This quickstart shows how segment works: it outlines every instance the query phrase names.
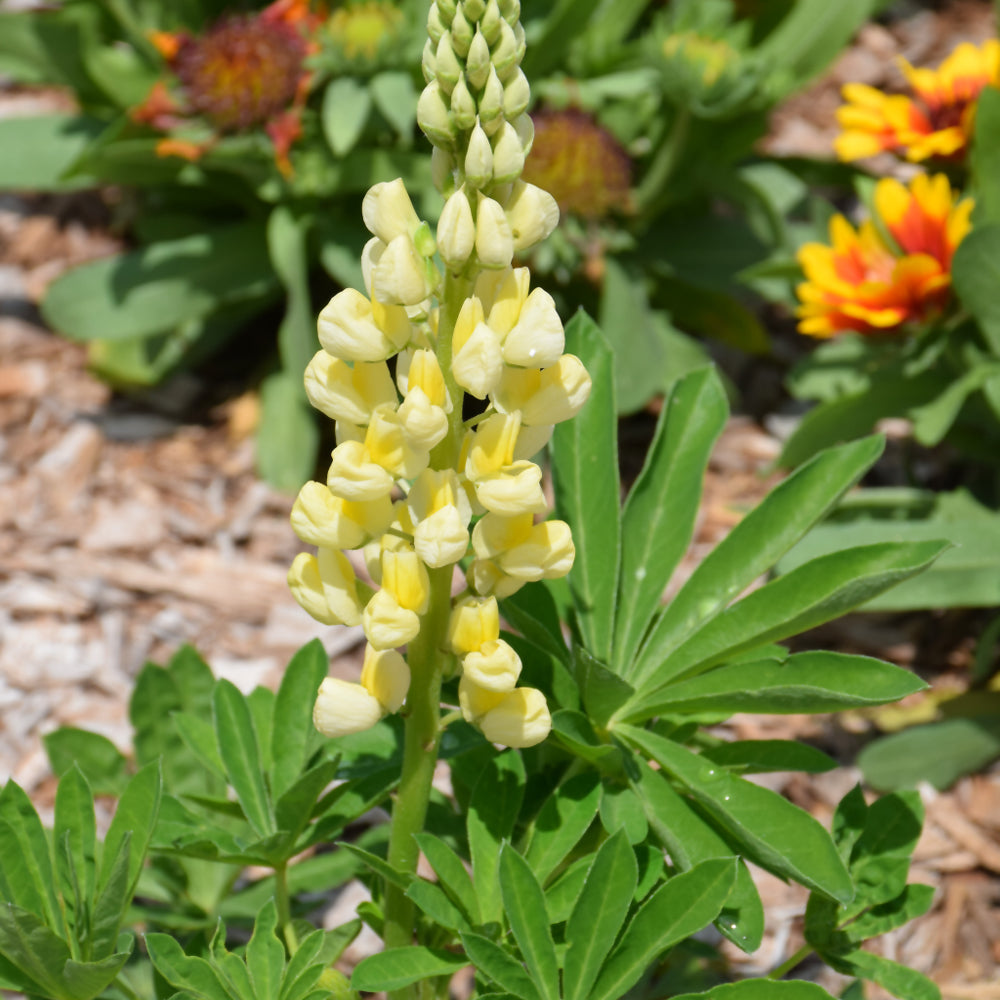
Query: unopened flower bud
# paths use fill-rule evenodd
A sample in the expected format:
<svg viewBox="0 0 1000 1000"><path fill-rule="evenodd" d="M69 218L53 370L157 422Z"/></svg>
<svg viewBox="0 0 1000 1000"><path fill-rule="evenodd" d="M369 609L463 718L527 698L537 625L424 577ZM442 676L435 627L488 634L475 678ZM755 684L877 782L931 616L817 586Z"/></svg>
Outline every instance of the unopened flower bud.
<svg viewBox="0 0 1000 1000"><path fill-rule="evenodd" d="M300 539L308 544L335 549L355 549L364 544L369 538L384 533L393 519L392 503L387 493L373 501L358 503L346 500L333 494L326 485L311 480L302 487L292 509L290 519L293 530Z"/></svg>
<svg viewBox="0 0 1000 1000"><path fill-rule="evenodd" d="M377 699L384 711L391 713L397 712L402 705L408 692L411 676L409 667L404 657L394 649L377 650L369 644L366 648L360 681L362 686Z"/></svg>
<svg viewBox="0 0 1000 1000"><path fill-rule="evenodd" d="M437 234L438 249L442 259L448 267L457 270L464 267L474 248L476 231L470 203L463 187L448 198L443 209L438 223Z"/></svg>
<svg viewBox="0 0 1000 1000"><path fill-rule="evenodd" d="M452 611L448 628L448 642L452 651L460 657L479 649L486 643L499 639L499 613L496 597L482 598L465 598L457 603Z"/></svg>
<svg viewBox="0 0 1000 1000"><path fill-rule="evenodd" d="M465 174L467 183L474 188L480 189L488 184L492 180L493 172L493 154L489 139L480 124L476 122L470 135L464 165Z"/></svg>
<svg viewBox="0 0 1000 1000"><path fill-rule="evenodd" d="M474 35L473 27L465 17L462 9L458 8L451 23L452 44L458 57L463 60L467 57Z"/></svg>
<svg viewBox="0 0 1000 1000"><path fill-rule="evenodd" d="M375 408L386 405L395 405L397 397L390 373L384 362L365 363L360 361L350 365L321 349L314 356L306 368L304 382L307 396L313 406L334 420L357 424L366 424Z"/></svg>
<svg viewBox="0 0 1000 1000"><path fill-rule="evenodd" d="M389 182L376 183L367 191L362 203L362 214L364 222L369 231L387 244L400 235L411 237L421 222L414 209L402 177Z"/></svg>
<svg viewBox="0 0 1000 1000"><path fill-rule="evenodd" d="M316 729L325 737L336 738L364 731L375 725L384 713L383 707L376 697L360 684L337 678L326 677L321 683L313 711L313 722Z"/></svg>
<svg viewBox="0 0 1000 1000"><path fill-rule="evenodd" d="M478 650L470 651L462 660L463 675L481 687L496 692L506 692L514 689L522 668L521 660L515 650L503 639L483 643Z"/></svg>
<svg viewBox="0 0 1000 1000"><path fill-rule="evenodd" d="M366 605L361 618L361 623L369 643L377 650L391 649L405 644L416 638L420 630L420 619L417 613L400 605L393 595L383 589L378 591Z"/></svg>
<svg viewBox="0 0 1000 1000"><path fill-rule="evenodd" d="M479 22L479 27L490 46L494 44L499 36L502 21L502 17L497 0L489 0L485 10Z"/></svg>
<svg viewBox="0 0 1000 1000"><path fill-rule="evenodd" d="M485 125L494 121L502 113L504 98L504 88L497 75L494 67L490 65L488 74L478 106L480 121Z"/></svg>
<svg viewBox="0 0 1000 1000"><path fill-rule="evenodd" d="M508 120L513 120L525 112L530 101L530 85L524 73L519 67L503 88L502 110Z"/></svg>
<svg viewBox="0 0 1000 1000"><path fill-rule="evenodd" d="M519 137L525 157L530 153L534 139L534 123L530 116L526 114L522 114L516 118L511 122Z"/></svg>
<svg viewBox="0 0 1000 1000"><path fill-rule="evenodd" d="M517 35L506 20L501 23L499 37L499 41L494 44L491 55L491 60L502 82L506 82L511 77L519 62L517 55L518 46Z"/></svg>
<svg viewBox="0 0 1000 1000"><path fill-rule="evenodd" d="M462 71L462 66L455 54L450 32L446 32L441 38L435 51L435 76L448 92L454 87Z"/></svg>
<svg viewBox="0 0 1000 1000"><path fill-rule="evenodd" d="M428 34L435 46L447 29L447 24L442 18L441 12L438 4L432 3L428 13L427 26Z"/></svg>
<svg viewBox="0 0 1000 1000"><path fill-rule="evenodd" d="M417 251L410 236L400 235L393 239L378 257L371 275L373 297L382 303L393 305L415 305L425 299L431 292L423 259Z"/></svg>
<svg viewBox="0 0 1000 1000"><path fill-rule="evenodd" d="M460 74L451 94L451 106L452 119L456 128L464 131L472 128L476 123L476 102L468 88L464 74Z"/></svg>
<svg viewBox="0 0 1000 1000"><path fill-rule="evenodd" d="M455 159L452 154L436 146L432 149L431 158L431 170L432 180L437 190L446 195L450 194L455 182L454 175L456 164Z"/></svg>
<svg viewBox="0 0 1000 1000"><path fill-rule="evenodd" d="M466 58L466 74L470 83L478 90L482 88L486 81L491 67L491 60L489 45L484 37L477 27Z"/></svg>
<svg viewBox="0 0 1000 1000"><path fill-rule="evenodd" d="M559 220L559 210L557 202L549 193L534 185L518 180L514 184L511 194L506 203L506 216L511 230L514 247L517 251L526 250L545 239L555 228Z"/></svg>
<svg viewBox="0 0 1000 1000"><path fill-rule="evenodd" d="M520 0L499 0L499 8L502 15L505 20L512 25L519 20L521 8Z"/></svg>
<svg viewBox="0 0 1000 1000"><path fill-rule="evenodd" d="M426 84L437 77L437 62L435 56L435 48L429 37L424 45L421 61L421 69Z"/></svg>
<svg viewBox="0 0 1000 1000"><path fill-rule="evenodd" d="M476 223L476 249L479 260L484 268L505 268L510 266L514 250L514 240L512 230L502 206L494 200L480 194Z"/></svg>
<svg viewBox="0 0 1000 1000"><path fill-rule="evenodd" d="M503 122L493 144L493 179L495 183L507 183L519 177L523 168L525 158L520 139L514 127L508 122Z"/></svg>
<svg viewBox="0 0 1000 1000"><path fill-rule="evenodd" d="M482 16L486 9L486 0L462 0L462 9L467 19L472 23L478 22Z"/></svg>
<svg viewBox="0 0 1000 1000"><path fill-rule="evenodd" d="M481 422L474 432L466 460L465 474L473 482L488 475L498 472L513 462L513 452L521 421L519 412L509 414L494 414Z"/></svg>
<svg viewBox="0 0 1000 1000"><path fill-rule="evenodd" d="M417 120L421 129L432 143L438 146L449 147L455 138L455 129L444 93L437 80L432 80L422 91L417 104Z"/></svg>
<svg viewBox="0 0 1000 1000"><path fill-rule="evenodd" d="M382 361L401 350L409 340L411 332L408 318L401 307L373 302L354 289L344 289L332 298L320 313L318 320L318 332L320 343L329 354L348 361Z"/></svg>
<svg viewBox="0 0 1000 1000"><path fill-rule="evenodd" d="M357 579L352 565L344 553L333 548L319 547L317 554L317 565L327 606L340 622L346 625L357 625L360 620L361 607L357 592Z"/></svg>
<svg viewBox="0 0 1000 1000"><path fill-rule="evenodd" d="M458 0L436 0L436 4L438 8L439 14L442 20L450 22L453 18L457 9L457 4Z"/></svg>
<svg viewBox="0 0 1000 1000"><path fill-rule="evenodd" d="M525 367L547 367L556 363L563 353L565 342L563 327L551 295L542 288L535 288L527 297L522 306L516 324L503 340L504 359L507 364Z"/></svg>

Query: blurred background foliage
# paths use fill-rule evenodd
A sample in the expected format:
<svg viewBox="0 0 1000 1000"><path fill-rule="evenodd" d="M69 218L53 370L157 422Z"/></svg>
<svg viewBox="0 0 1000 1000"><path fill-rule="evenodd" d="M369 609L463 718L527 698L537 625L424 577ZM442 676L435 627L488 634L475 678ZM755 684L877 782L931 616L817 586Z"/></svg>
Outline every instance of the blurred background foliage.
<svg viewBox="0 0 1000 1000"><path fill-rule="evenodd" d="M125 252L75 268L50 284L41 307L45 319L60 335L88 343L93 371L123 392L152 386L185 369L233 370L259 387L258 452L261 474L276 486L293 490L313 472L321 437L302 390L301 373L315 349L315 312L339 287L362 284L357 258L366 236L356 205L370 184L401 175L425 218L436 219L440 207L415 119L426 11L424 0L365 0L323 8L300 0L280 0L268 6L204 0L66 0L43 8L0 13L0 73L19 83L68 87L75 99L74 111L0 121L0 189L60 191L89 187L111 188L116 226L128 242ZM568 316L580 305L598 317L616 349L619 410L632 413L708 357L705 339L757 354L770 350L758 307L763 300L793 305L797 247L822 235L831 208L807 186L817 175L848 176L848 168L772 159L754 152L773 106L828 66L877 5L875 0L672 0L529 0L523 10L537 136L525 176L555 194L564 214L558 233L528 261Z"/></svg>

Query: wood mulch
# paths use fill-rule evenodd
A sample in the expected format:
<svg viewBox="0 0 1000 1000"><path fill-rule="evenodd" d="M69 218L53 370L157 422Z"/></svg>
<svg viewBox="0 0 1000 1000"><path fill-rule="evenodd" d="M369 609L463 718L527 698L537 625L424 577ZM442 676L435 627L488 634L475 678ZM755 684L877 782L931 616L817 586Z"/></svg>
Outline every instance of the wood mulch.
<svg viewBox="0 0 1000 1000"><path fill-rule="evenodd" d="M118 398L86 372L86 351L45 331L35 308L45 284L71 264L115 250L100 199L94 194L44 199L0 193L0 783L12 776L50 816L55 786L42 745L42 735L63 724L97 730L127 751L130 734L126 704L133 677L147 659L163 662L183 642L195 644L216 671L244 689L278 682L284 662L299 645L317 635L329 650L333 673L357 676L362 636L358 629L320 627L294 604L285 585L286 569L300 546L287 524L292 499L262 484L254 475L252 432L257 410L252 394L236 395L191 418L190 400L200 393L189 377L175 380L140 401ZM928 818L910 877L937 889L931 913L872 945L881 953L928 973L948 1000L1000 1000L1000 772L995 769L962 780L945 794L923 789ZM965 36L979 41L989 29L990 5L963 1L883 27L870 25L825 79L778 111L768 148L779 154L829 155L837 87L846 80L891 84L894 54L933 63ZM694 541L675 587L776 480L768 471L781 444L747 416L732 418L713 455ZM853 616L836 626L835 645L916 666L935 683L965 686L973 637L957 626L928 628L910 616ZM871 717L740 716L728 728L735 738L793 738L815 741L847 762L877 724ZM759 871L768 929L764 945L753 957L726 952L743 975L763 975L799 948L805 892ZM824 776L766 775L763 780L826 822L840 798L860 777L848 764ZM17 113L38 96L0 92L0 114ZM842 983L827 970L801 969L835 992Z"/></svg>

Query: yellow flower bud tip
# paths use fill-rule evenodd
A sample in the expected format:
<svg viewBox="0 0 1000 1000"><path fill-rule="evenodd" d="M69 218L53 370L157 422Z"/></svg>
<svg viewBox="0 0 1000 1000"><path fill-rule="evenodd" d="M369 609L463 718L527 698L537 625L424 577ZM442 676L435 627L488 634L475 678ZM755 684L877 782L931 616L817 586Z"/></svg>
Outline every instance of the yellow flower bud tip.
<svg viewBox="0 0 1000 1000"><path fill-rule="evenodd" d="M486 81L483 88L483 93L478 106L478 111L481 122L485 124L494 121L504 111L504 101L505 89L499 78L494 67L490 65Z"/></svg>
<svg viewBox="0 0 1000 1000"><path fill-rule="evenodd" d="M504 360L509 364L525 367L547 367L556 363L562 355L565 345L564 331L552 297L541 288L536 288L529 294L520 311L517 323L503 341Z"/></svg>
<svg viewBox="0 0 1000 1000"><path fill-rule="evenodd" d="M407 435L400 411L377 410L372 415L366 434L364 446L368 460L384 469L394 477L412 479L429 464L429 451L420 447Z"/></svg>
<svg viewBox="0 0 1000 1000"><path fill-rule="evenodd" d="M487 42L477 25L466 59L466 73L471 84L478 90L483 88L488 78L489 73L492 68L490 58L490 50Z"/></svg>
<svg viewBox="0 0 1000 1000"><path fill-rule="evenodd" d="M510 268L514 250L514 237L504 209L496 200L483 196L481 192L477 211L475 248L481 265L489 269Z"/></svg>
<svg viewBox="0 0 1000 1000"><path fill-rule="evenodd" d="M528 296L530 284L530 273L528 268L507 268L506 270L482 273L477 280L475 288L476 294L480 297L487 312L487 323L503 340L516 324L524 303Z"/></svg>
<svg viewBox="0 0 1000 1000"><path fill-rule="evenodd" d="M504 573L528 581L563 577L571 570L575 557L575 549L570 528L565 522L555 520L542 522L533 526L526 541L507 550L497 557L498 564Z"/></svg>
<svg viewBox="0 0 1000 1000"><path fill-rule="evenodd" d="M449 506L438 510L419 522L414 531L414 546L417 554L423 563L432 568L440 568L453 565L462 559L468 552L470 537L468 529L468 522L457 507Z"/></svg>
<svg viewBox="0 0 1000 1000"><path fill-rule="evenodd" d="M400 387L404 394L415 388L421 389L431 404L450 412L452 407L443 375L437 358L433 351L426 349L421 349L413 352L410 356L403 376L399 376L399 368L397 364L397 378L401 378Z"/></svg>
<svg viewBox="0 0 1000 1000"><path fill-rule="evenodd" d="M398 412L405 435L414 447L428 452L448 435L448 417L444 409L432 403L420 386L414 385L408 393Z"/></svg>
<svg viewBox="0 0 1000 1000"><path fill-rule="evenodd" d="M465 598L458 602L452 610L448 628L448 643L452 651L461 657L479 650L487 643L497 641L499 637L499 612L496 598L491 596L486 598Z"/></svg>
<svg viewBox="0 0 1000 1000"><path fill-rule="evenodd" d="M450 32L445 32L440 39L435 48L435 60L434 77L443 84L450 88L454 87L462 73L462 67L454 52Z"/></svg>
<svg viewBox="0 0 1000 1000"><path fill-rule="evenodd" d="M479 27L489 45L493 46L499 37L502 18L497 0L489 0L482 16L479 21Z"/></svg>
<svg viewBox="0 0 1000 1000"><path fill-rule="evenodd" d="M477 724L486 713L501 704L507 693L493 691L476 684L471 678L463 674L460 680L458 689L459 703L465 721Z"/></svg>
<svg viewBox="0 0 1000 1000"><path fill-rule="evenodd" d="M502 95L502 112L508 120L513 120L524 114L530 102L530 85L524 73L518 68L503 88Z"/></svg>
<svg viewBox="0 0 1000 1000"><path fill-rule="evenodd" d="M314 407L335 420L358 425L367 424L373 411L380 406L396 406L397 396L390 373L384 362L357 362L352 366L321 349L312 359L306 369L304 381L307 395Z"/></svg>
<svg viewBox="0 0 1000 1000"><path fill-rule="evenodd" d="M320 547L317 554L318 571L327 605L331 611L342 624L352 626L359 624L361 619L361 606L357 592L357 579L352 565L343 552L332 548Z"/></svg>
<svg viewBox="0 0 1000 1000"><path fill-rule="evenodd" d="M391 593L382 588L373 596L366 606L363 613L361 623L369 643L377 650L385 650L405 645L415 639L420 630L420 618L417 613L409 609L401 607Z"/></svg>
<svg viewBox="0 0 1000 1000"><path fill-rule="evenodd" d="M500 127L494 139L493 148L493 179L495 183L503 184L512 181L520 176L525 161L525 157L520 138L512 125L505 121Z"/></svg>
<svg viewBox="0 0 1000 1000"><path fill-rule="evenodd" d="M334 494L348 500L360 502L373 501L389 494L394 484L394 475L381 465L373 461L364 444L357 441L344 441L334 449L327 477L327 485Z"/></svg>
<svg viewBox="0 0 1000 1000"><path fill-rule="evenodd" d="M463 675L467 677L482 688L498 692L506 692L514 689L522 668L522 664L517 652L505 641L501 639L486 642L477 650L468 652L462 660Z"/></svg>
<svg viewBox="0 0 1000 1000"><path fill-rule="evenodd" d="M479 728L490 742L514 748L527 748L538 744L545 740L551 729L551 718L544 695L535 688L517 688L502 696L500 703L488 710L478 721Z"/></svg>
<svg viewBox="0 0 1000 1000"><path fill-rule="evenodd" d="M287 579L290 590L295 600L311 617L325 625L335 625L341 623L328 607L319 573L318 563L315 557L308 553L300 553L296 557L288 571Z"/></svg>
<svg viewBox="0 0 1000 1000"><path fill-rule="evenodd" d="M327 738L336 738L364 731L375 725L384 715L382 704L360 684L337 678L326 677L321 683L313 710L314 727Z"/></svg>
<svg viewBox="0 0 1000 1000"><path fill-rule="evenodd" d="M455 128L464 131L472 128L476 123L477 108L475 99L468 87L464 74L460 73L451 93L450 105L452 120Z"/></svg>
<svg viewBox="0 0 1000 1000"><path fill-rule="evenodd" d="M382 588L392 596L400 607L423 615L427 610L430 593L430 584L427 570L413 549L405 544L394 550L384 549L382 555Z"/></svg>
<svg viewBox="0 0 1000 1000"><path fill-rule="evenodd" d="M411 236L401 235L394 238L377 256L372 258L371 285L373 296L383 304L396 305L415 305L423 301L432 291L423 257L418 253Z"/></svg>
<svg viewBox="0 0 1000 1000"><path fill-rule="evenodd" d="M445 95L437 80L432 80L422 91L417 104L417 120L421 129L432 143L443 148L449 148L455 138L455 128Z"/></svg>
<svg viewBox="0 0 1000 1000"><path fill-rule="evenodd" d="M516 412L512 414L494 414L478 425L469 448L469 452L465 467L465 475L474 482L485 476L499 471L513 462L513 452L520 426L520 415Z"/></svg>
<svg viewBox="0 0 1000 1000"><path fill-rule="evenodd" d="M474 484L477 500L488 512L503 516L511 517L526 513L543 513L547 508L547 503L541 488L541 469L532 462L524 460L510 464L500 471L476 480Z"/></svg>
<svg viewBox="0 0 1000 1000"><path fill-rule="evenodd" d="M398 306L387 306L371 301L355 289L345 289L333 297L320 313L318 321L319 342L330 355L348 361L383 361L405 347L411 335L410 325L404 310Z"/></svg>
<svg viewBox="0 0 1000 1000"><path fill-rule="evenodd" d="M493 180L493 151L488 137L481 124L477 120L472 128L468 143L464 164L466 181L472 188L481 189Z"/></svg>
<svg viewBox="0 0 1000 1000"><path fill-rule="evenodd" d="M497 386L502 375L503 367L502 347L499 339L491 328L480 321L458 350L453 353L452 373L457 383L469 394L479 399L485 399Z"/></svg>
<svg viewBox="0 0 1000 1000"><path fill-rule="evenodd" d="M420 220L414 209L402 179L398 178L392 181L377 183L366 194L362 204L362 214L364 222L369 231L388 245L398 236L406 236L411 238L420 224Z"/></svg>
<svg viewBox="0 0 1000 1000"><path fill-rule="evenodd" d="M513 516L504 516L493 514L486 514L475 525L472 538L473 548L480 559L493 559L530 541L533 524L533 517L529 512Z"/></svg>
<svg viewBox="0 0 1000 1000"><path fill-rule="evenodd" d="M449 197L440 216L437 231L438 250L445 264L457 270L464 267L474 248L475 242L475 224L470 203L463 187Z"/></svg>
<svg viewBox="0 0 1000 1000"><path fill-rule="evenodd" d="M549 193L534 185L518 179L514 185L512 192L506 203L507 218L516 251L522 251L530 248L548 237L559 222L559 208L557 202Z"/></svg>
<svg viewBox="0 0 1000 1000"><path fill-rule="evenodd" d="M361 676L361 685L378 700L384 711L391 713L397 712L402 705L408 692L411 677L408 665L404 657L396 650L377 650L369 644L366 648Z"/></svg>

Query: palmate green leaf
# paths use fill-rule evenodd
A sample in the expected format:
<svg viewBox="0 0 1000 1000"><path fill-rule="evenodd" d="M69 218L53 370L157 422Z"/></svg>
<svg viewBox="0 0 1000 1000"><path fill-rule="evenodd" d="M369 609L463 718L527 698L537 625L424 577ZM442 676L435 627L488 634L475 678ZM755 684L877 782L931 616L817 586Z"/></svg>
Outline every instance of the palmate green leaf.
<svg viewBox="0 0 1000 1000"><path fill-rule="evenodd" d="M655 733L621 724L616 730L619 735L654 760L686 790L738 844L743 846L748 857L776 874L793 879L810 888L845 903L854 896L853 884L830 835L815 819L778 794L714 766L678 744Z"/></svg>
<svg viewBox="0 0 1000 1000"><path fill-rule="evenodd" d="M871 938L884 934L921 916L930 909L935 893L935 887L921 884L909 884L895 898L872 907L844 928L847 937L853 942L858 944Z"/></svg>
<svg viewBox="0 0 1000 1000"><path fill-rule="evenodd" d="M564 963L564 1000L585 1000L605 958L615 942L632 902L638 879L638 869L634 853L624 833L620 831L611 836L595 854L587 872L586 881L566 926L566 951Z"/></svg>
<svg viewBox="0 0 1000 1000"><path fill-rule="evenodd" d="M720 743L718 746L702 749L702 755L721 766L749 773L763 773L777 771L800 771L808 773L819 773L831 770L838 766L836 761L818 749L798 741L784 740L746 740Z"/></svg>
<svg viewBox="0 0 1000 1000"><path fill-rule="evenodd" d="M762 502L742 519L724 540L712 550L673 599L655 625L634 666L625 675L635 682L640 682L656 671L669 652L698 628L720 612L761 574L766 572L818 521L831 509L848 489L855 484L880 455L884 445L883 439L875 437L852 443L819 455L772 490Z"/></svg>
<svg viewBox="0 0 1000 1000"><path fill-rule="evenodd" d="M526 860L508 844L504 844L500 854L499 869L500 889L506 916L525 963L544 1000L559 1000L559 969L542 887Z"/></svg>
<svg viewBox="0 0 1000 1000"><path fill-rule="evenodd" d="M462 942L466 953L475 966L477 971L500 986L502 990L522 1000L542 1000L541 995L533 980L520 962L492 941L475 933L462 934Z"/></svg>
<svg viewBox="0 0 1000 1000"><path fill-rule="evenodd" d="M232 683L223 679L217 683L213 696L213 706L218 752L226 768L228 777L250 824L258 835L265 836L275 833L276 829L270 798L263 777L258 739L249 707L245 698Z"/></svg>
<svg viewBox="0 0 1000 1000"><path fill-rule="evenodd" d="M91 790L81 771L74 767L63 776L59 783L56 794L53 837L56 875L77 940L83 941L89 938L90 909L96 882L96 820Z"/></svg>
<svg viewBox="0 0 1000 1000"><path fill-rule="evenodd" d="M619 481L617 455L617 418L614 384L614 356L598 326L580 310L566 326L566 349L582 359L594 383L590 398L574 420L557 425L552 438L551 449L557 516L567 521L572 529L577 555L570 578L577 624L584 645L597 658L607 663L611 655L618 576L620 537Z"/></svg>
<svg viewBox="0 0 1000 1000"><path fill-rule="evenodd" d="M311 756L323 741L311 722L312 707L318 689L328 670L327 654L319 640L313 640L298 651L289 662L276 696L271 742L273 763L270 776L272 793L277 799L296 782Z"/></svg>
<svg viewBox="0 0 1000 1000"><path fill-rule="evenodd" d="M119 795L128 781L128 761L110 740L100 734L72 727L62 727L43 736L43 742L54 774L59 777L75 765L82 771L95 795Z"/></svg>
<svg viewBox="0 0 1000 1000"><path fill-rule="evenodd" d="M448 976L470 963L464 956L443 949L415 946L388 949L380 953L366 957L356 967L351 978L352 989L370 992L397 990L416 982L439 976Z"/></svg>
<svg viewBox="0 0 1000 1000"><path fill-rule="evenodd" d="M476 897L473 884L462 860L454 850L438 837L428 833L422 833L414 835L419 847L438 877L438 883L460 910L467 921L474 926L481 923L478 901Z"/></svg>
<svg viewBox="0 0 1000 1000"><path fill-rule="evenodd" d="M73 340L130 338L159 332L212 312L222 304L270 295L276 287L276 277L268 257L264 230L257 222L238 224L156 244L73 268L50 285L42 304L43 315L53 328Z"/></svg>
<svg viewBox="0 0 1000 1000"><path fill-rule="evenodd" d="M344 76L332 80L325 89L322 103L321 118L324 136L335 156L345 156L356 144L369 117L372 105L372 95L364 83L352 77Z"/></svg>
<svg viewBox="0 0 1000 1000"><path fill-rule="evenodd" d="M939 790L948 788L963 775L975 772L1000 756L1000 719L993 714L969 718L955 718L913 727L878 739L864 748L857 759L867 782L880 791L915 787L924 780Z"/></svg>
<svg viewBox="0 0 1000 1000"><path fill-rule="evenodd" d="M0 122L0 145L6 151L0 163L0 187L7 190L62 191L93 185L93 178L78 176L64 176L85 149L105 127L101 120L78 114L50 114L39 116L11 117Z"/></svg>
<svg viewBox="0 0 1000 1000"><path fill-rule="evenodd" d="M146 948L155 969L166 981L179 990L183 990L205 1000L233 1000L219 975L207 959L185 954L177 940L167 934L149 933L145 935Z"/></svg>
<svg viewBox="0 0 1000 1000"><path fill-rule="evenodd" d="M538 880L544 885L553 872L585 834L597 813L602 793L599 775L591 771L574 776L556 789L547 799L531 825L527 844L524 851L524 857Z"/></svg>
<svg viewBox="0 0 1000 1000"><path fill-rule="evenodd" d="M466 822L473 872L473 880L483 922L499 921L502 911L498 873L500 848L503 841L510 838L523 800L525 776L524 765L520 754L514 749L494 756L483 770L472 792Z"/></svg>
<svg viewBox="0 0 1000 1000"><path fill-rule="evenodd" d="M684 798L675 791L663 773L642 762L633 781L637 794L644 805L651 828L679 870L686 872L702 861L734 855L738 850ZM745 864L741 862L738 869L735 885L715 925L733 943L748 954L760 947L764 930L764 913L760 896Z"/></svg>
<svg viewBox="0 0 1000 1000"><path fill-rule="evenodd" d="M665 688L676 678L699 674L724 660L733 658L768 643L779 641L842 615L929 565L949 546L945 543L888 543L863 546L817 558L753 592L711 620L665 659L652 682L617 713L623 718L642 719L650 717L649 707L659 704Z"/></svg>
<svg viewBox="0 0 1000 1000"><path fill-rule="evenodd" d="M714 368L697 370L681 379L666 398L643 469L630 492L623 511L621 533L622 541L620 586L615 631L613 668L625 677L672 574L689 545L701 495L704 474L713 444L722 430L729 411L725 393Z"/></svg>
<svg viewBox="0 0 1000 1000"><path fill-rule="evenodd" d="M261 1000L274 1000L278 995L285 965L285 949L276 935L277 919L277 910L273 899L260 912L255 922L253 933L246 949L246 964L255 994Z"/></svg>
<svg viewBox="0 0 1000 1000"><path fill-rule="evenodd" d="M672 877L648 899L630 922L604 964L591 991L587 995L590 1000L616 1000L635 984L653 961L675 944L700 930L717 917L733 888L737 871L737 858L723 858L703 862L687 872Z"/></svg>
<svg viewBox="0 0 1000 1000"><path fill-rule="evenodd" d="M811 651L792 655L781 661L770 659L726 665L661 689L658 704L644 703L643 711L652 714L723 713L748 712L764 714L812 713L841 711L847 708L877 705L895 701L928 686L911 672L874 658L833 652Z"/></svg>
<svg viewBox="0 0 1000 1000"><path fill-rule="evenodd" d="M850 868L857 890L856 909L861 905L877 905L894 899L905 887L911 856L921 832L924 814L921 800L915 791L905 791L884 796L870 805L867 812L864 829L853 846L850 861Z"/></svg>
<svg viewBox="0 0 1000 1000"><path fill-rule="evenodd" d="M55 890L55 880L48 840L37 813L26 793L11 778L0 793L0 844L5 848L0 885L4 885L4 891L11 893L13 901L38 914L48 926L61 934L65 934L65 924Z"/></svg>
<svg viewBox="0 0 1000 1000"><path fill-rule="evenodd" d="M745 980L734 983L717 986L703 993L691 993L675 997L674 1000L834 1000L829 993L814 983L796 980L774 980L767 978Z"/></svg>

